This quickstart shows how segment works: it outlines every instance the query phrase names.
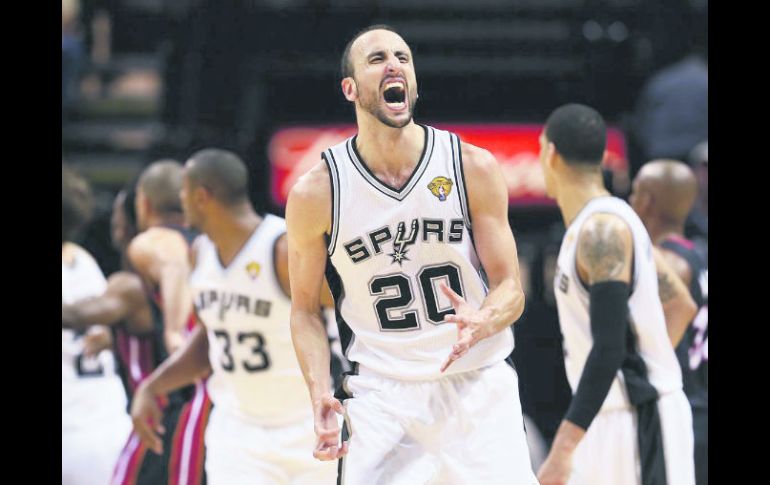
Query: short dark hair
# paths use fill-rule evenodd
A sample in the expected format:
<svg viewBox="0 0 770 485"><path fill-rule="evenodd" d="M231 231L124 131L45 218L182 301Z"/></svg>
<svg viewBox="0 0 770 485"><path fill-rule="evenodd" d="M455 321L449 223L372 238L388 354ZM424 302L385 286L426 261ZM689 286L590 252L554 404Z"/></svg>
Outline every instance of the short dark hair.
<svg viewBox="0 0 770 485"><path fill-rule="evenodd" d="M350 59L350 53L353 43L361 36L373 30L386 30L401 35L392 27L385 24L375 24L358 31L347 44L342 55L341 62L341 74L342 78L351 77L354 75L354 68Z"/></svg>
<svg viewBox="0 0 770 485"><path fill-rule="evenodd" d="M601 165L606 147L606 125L601 115L594 109L585 105L573 103L564 105L553 111L546 121L545 132L547 139L554 144L558 152L568 164Z"/></svg>
<svg viewBox="0 0 770 485"><path fill-rule="evenodd" d="M181 202L179 196L182 186L183 172L183 168L180 163L175 160L169 159L164 159L155 162L148 166L141 174L137 183L137 187L141 189L155 211L161 214L176 213L182 213Z"/></svg>
<svg viewBox="0 0 770 485"><path fill-rule="evenodd" d="M214 148L207 148L194 153L190 158L193 162L188 171L188 178L196 185L203 186L210 191L215 199L226 205L233 205L248 200L248 170L243 160L236 154L226 150Z"/></svg>
<svg viewBox="0 0 770 485"><path fill-rule="evenodd" d="M92 190L87 180L70 167L62 163L62 243L71 239L77 230L89 220L93 212L94 202Z"/></svg>

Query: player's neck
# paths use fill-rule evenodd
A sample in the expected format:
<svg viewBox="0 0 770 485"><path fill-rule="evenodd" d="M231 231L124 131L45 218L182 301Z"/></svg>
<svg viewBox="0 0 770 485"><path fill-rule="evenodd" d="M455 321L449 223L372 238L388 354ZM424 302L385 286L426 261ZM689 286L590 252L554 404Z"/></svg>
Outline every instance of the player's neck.
<svg viewBox="0 0 770 485"><path fill-rule="evenodd" d="M565 190L561 190L557 198L557 201L563 216L565 224L568 227L583 208L594 198L612 195L604 188L601 175L589 174L582 174L580 175L575 175L564 181L562 185Z"/></svg>
<svg viewBox="0 0 770 485"><path fill-rule="evenodd" d="M394 128L386 126L374 117L370 115L359 118L358 126L359 130L356 140L356 148L362 160L372 172L397 173L405 168L412 168L417 165L424 149L425 137L424 129L412 121L403 128Z"/></svg>
<svg viewBox="0 0 770 485"><path fill-rule="evenodd" d="M683 224L677 225L679 224L658 220L653 220L648 222L647 226L648 232L652 240L656 245L668 238L675 237L684 238L684 229Z"/></svg>
<svg viewBox="0 0 770 485"><path fill-rule="evenodd" d="M240 207L233 210L227 211L209 218L210 221L205 228L205 232L215 245L221 262L227 267L246 243L263 220L252 208Z"/></svg>
<svg viewBox="0 0 770 485"><path fill-rule="evenodd" d="M184 217L182 213L169 213L167 214L155 214L148 216L148 228L171 225L178 226L184 226Z"/></svg>

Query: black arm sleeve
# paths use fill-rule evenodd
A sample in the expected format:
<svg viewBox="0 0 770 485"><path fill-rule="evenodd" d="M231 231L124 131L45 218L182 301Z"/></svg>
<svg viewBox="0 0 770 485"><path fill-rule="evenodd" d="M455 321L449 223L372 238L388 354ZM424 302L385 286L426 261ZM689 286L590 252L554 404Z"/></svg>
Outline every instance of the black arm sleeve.
<svg viewBox="0 0 770 485"><path fill-rule="evenodd" d="M589 308L593 345L587 359L578 385L565 418L580 427L587 430L604 401L626 355L625 341L628 328L628 308L629 284L618 281L607 281L594 284L590 289L590 304Z"/></svg>

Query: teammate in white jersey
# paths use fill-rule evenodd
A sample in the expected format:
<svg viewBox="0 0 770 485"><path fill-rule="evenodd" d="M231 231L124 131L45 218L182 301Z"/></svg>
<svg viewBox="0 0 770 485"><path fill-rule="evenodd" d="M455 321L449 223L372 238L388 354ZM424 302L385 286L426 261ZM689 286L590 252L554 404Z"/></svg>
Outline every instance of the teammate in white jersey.
<svg viewBox="0 0 770 485"><path fill-rule="evenodd" d="M115 360L111 351L103 350L94 355L89 356L84 342L86 338L83 332L76 332L70 329L62 329L62 484L104 485L108 483L122 446L130 431L130 421L126 411L126 396L120 379L116 371ZM62 165L62 227L63 235L62 258L62 303L67 304L100 294L106 289L106 281L94 258L84 249L69 241L73 233L88 217L90 210L90 189L86 181Z"/></svg>
<svg viewBox="0 0 770 485"><path fill-rule="evenodd" d="M154 398L211 372L207 387L214 405L205 435L207 481L212 485L265 484L320 484L333 482L337 470L332 463L319 463L305 452L314 442L313 419L302 375L293 350L289 325L290 309L286 232L284 219L270 215L262 217L255 212L248 198L248 174L244 163L233 153L216 149L208 149L195 153L186 164L181 198L187 222L204 233L194 243L195 267L190 279L197 317L203 324L194 330L190 343L161 366L137 391L133 412L141 436L146 442L157 444L158 437L147 423L148 416L158 423L159 412Z"/></svg>
<svg viewBox="0 0 770 485"><path fill-rule="evenodd" d="M323 160L299 180L290 193L287 210L294 343L313 402L317 443L313 455L320 460L341 459L339 480L344 484L511 483L526 485L536 483L527 449L515 370L504 361L513 349L512 324L522 315L524 303L515 242L507 218L507 193L498 164L488 151L459 141L457 135L413 123L412 114L417 97L417 85L410 47L388 26L370 26L349 42L342 59L342 92L355 105L358 135L322 153ZM337 319L346 356L356 365L334 397L328 391L329 348L318 312L320 291L325 273L336 302ZM345 414L341 445L337 414Z"/></svg>
<svg viewBox="0 0 770 485"><path fill-rule="evenodd" d="M538 475L541 485L694 484L692 417L682 386L682 377L674 351L696 309L687 289L653 248L645 227L628 204L605 191L600 168L606 144L606 128L600 113L587 106L571 103L552 112L540 137L540 161L544 172L547 194L556 199L567 227L558 258L554 287L564 344L566 371L574 396L555 437L550 452ZM658 279L671 283L659 291Z"/></svg>

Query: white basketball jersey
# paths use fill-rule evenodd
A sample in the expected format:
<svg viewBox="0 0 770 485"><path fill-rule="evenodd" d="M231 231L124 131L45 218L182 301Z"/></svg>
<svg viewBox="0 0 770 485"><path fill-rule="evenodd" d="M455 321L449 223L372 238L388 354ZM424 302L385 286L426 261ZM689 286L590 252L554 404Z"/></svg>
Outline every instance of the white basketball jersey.
<svg viewBox="0 0 770 485"><path fill-rule="evenodd" d="M325 151L322 156L328 166L331 178L333 207L332 230L328 248L327 279L335 298L341 340L348 359L382 375L400 379L429 379L441 377L440 368L457 340L457 325L444 323L444 318L455 310L440 289L440 283L446 283L474 307L480 307L487 293L480 263L474 246L458 136L448 132L425 126L426 137L423 153L411 177L401 189L397 190L381 182L372 174L356 152L355 136ZM513 350L513 334L509 328L480 342L448 369L447 375L481 368L505 359Z"/></svg>
<svg viewBox="0 0 770 485"><path fill-rule="evenodd" d="M209 343L209 357L213 372L207 383L207 388L216 409L257 424L280 425L306 417L311 408L308 393L292 344L290 326L290 300L281 288L274 266L274 245L278 238L286 232L286 224L282 218L267 214L228 267L222 267L215 245L206 235L200 236L193 245L196 256L196 265L189 281L194 293L197 316L206 327Z"/></svg>
<svg viewBox="0 0 770 485"><path fill-rule="evenodd" d="M109 421L119 416L123 419L127 419L125 390L116 371L115 359L111 350L104 350L94 357L86 358L84 355L83 336L70 329L62 329L62 430L87 427L100 420ZM77 246L70 244L67 250L71 250L74 256L71 263L62 262L62 303L71 304L85 298L98 296L106 290L106 280L96 262L88 252Z"/></svg>
<svg viewBox="0 0 770 485"><path fill-rule="evenodd" d="M559 253L554 285L561 329L564 339L564 350L567 376L573 393L577 387L587 358L593 344L589 312L589 293L577 274L576 259L577 243L581 228L586 219L597 213L611 213L624 220L630 229L633 237L633 269L631 293L628 301L630 325L636 341L636 350L646 364L648 381L654 386L660 396L682 388L682 377L671 342L668 337L664 315L658 292L657 272L652 252L652 244L645 227L632 208L621 199L610 196L593 198L579 213L566 232ZM630 406L622 372L619 370L600 411L629 408Z"/></svg>

